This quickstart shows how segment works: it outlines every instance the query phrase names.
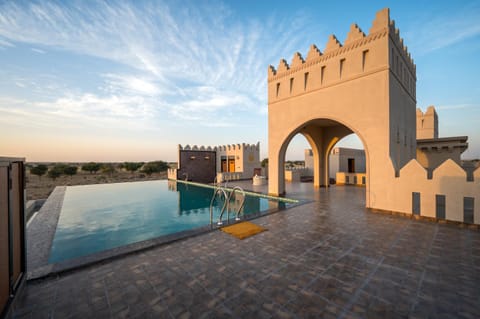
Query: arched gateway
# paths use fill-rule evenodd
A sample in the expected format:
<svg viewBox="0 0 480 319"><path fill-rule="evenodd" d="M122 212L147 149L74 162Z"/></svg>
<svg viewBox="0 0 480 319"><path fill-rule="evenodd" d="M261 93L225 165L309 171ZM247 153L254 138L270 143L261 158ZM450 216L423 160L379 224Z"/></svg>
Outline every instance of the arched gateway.
<svg viewBox="0 0 480 319"><path fill-rule="evenodd" d="M303 134L312 146L314 160L314 187L328 186L328 154L338 140L351 133L356 133L364 145L366 157L366 207L377 207L379 196L388 196L388 192L384 192L386 182L398 175L400 168L416 156L416 68L394 24L389 18L389 9L384 9L378 12L367 36L355 23L352 26L343 45L331 34L323 54L312 44L305 60L296 52L290 65L282 59L276 71L271 65L268 72L269 164L269 193L277 195L284 194L284 162L286 149L292 137L298 133Z"/></svg>

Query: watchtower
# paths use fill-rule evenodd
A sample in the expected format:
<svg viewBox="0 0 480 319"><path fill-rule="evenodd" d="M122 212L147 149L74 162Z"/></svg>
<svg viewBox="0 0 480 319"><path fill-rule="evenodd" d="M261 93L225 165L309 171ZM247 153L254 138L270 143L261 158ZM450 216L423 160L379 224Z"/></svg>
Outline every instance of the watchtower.
<svg viewBox="0 0 480 319"><path fill-rule="evenodd" d="M390 20L389 8L378 11L367 36L356 24L352 25L345 41L342 45L335 36L331 35L323 52L312 44L305 60L299 52L295 53L289 65L283 58L276 69L270 65L268 72L269 166L269 193L279 195L285 193L284 178L284 167L285 153L291 139L298 133L304 135L312 148L314 160L314 186L319 187L328 186L328 156L331 150L340 139L355 132L363 144L366 156L366 207L376 207L379 196L390 196L384 192L385 181L396 177L401 167L416 156L416 67L395 26L394 20Z"/></svg>

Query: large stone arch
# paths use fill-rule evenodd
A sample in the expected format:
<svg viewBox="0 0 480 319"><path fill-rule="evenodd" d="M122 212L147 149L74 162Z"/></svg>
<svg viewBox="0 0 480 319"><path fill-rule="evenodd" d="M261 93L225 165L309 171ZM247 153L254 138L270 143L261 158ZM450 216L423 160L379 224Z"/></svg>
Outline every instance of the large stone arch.
<svg viewBox="0 0 480 319"><path fill-rule="evenodd" d="M416 133L415 66L390 18L388 8L378 12L368 36L363 33L357 25L353 24L343 47L334 36L330 37L323 54L316 46L312 45L305 60L296 52L289 66L285 60L281 60L277 70L270 66L268 75L269 149L269 194L280 195L285 193L283 164L286 147L293 136L298 133L303 134L312 146L314 153L314 185L319 187L328 185L327 173L328 165L328 152L338 139L354 131L362 142L366 152L367 180L366 203L367 207L376 207L375 197L386 201L391 194L385 191L385 183L396 176L400 168L415 156L416 142Z"/></svg>

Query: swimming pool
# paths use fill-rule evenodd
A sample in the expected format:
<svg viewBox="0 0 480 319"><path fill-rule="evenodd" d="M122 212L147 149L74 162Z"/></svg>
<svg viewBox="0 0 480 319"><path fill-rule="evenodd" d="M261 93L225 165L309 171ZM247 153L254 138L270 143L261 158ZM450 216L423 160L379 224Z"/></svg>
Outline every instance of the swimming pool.
<svg viewBox="0 0 480 319"><path fill-rule="evenodd" d="M158 237L192 229L210 224L210 202L214 192L214 188L201 186L180 182L161 180L154 181L76 186L70 186L66 188L65 194L49 257L49 263L56 263L75 258ZM287 207L288 202L247 195L242 210L245 215ZM222 203L217 201L213 210L215 221L219 217ZM238 205L238 196L232 205Z"/></svg>

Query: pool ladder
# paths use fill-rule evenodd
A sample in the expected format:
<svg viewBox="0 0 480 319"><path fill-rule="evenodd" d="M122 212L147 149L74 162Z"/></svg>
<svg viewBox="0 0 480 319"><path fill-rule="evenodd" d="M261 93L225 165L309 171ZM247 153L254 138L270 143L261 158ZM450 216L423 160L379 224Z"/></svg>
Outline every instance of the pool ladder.
<svg viewBox="0 0 480 319"><path fill-rule="evenodd" d="M242 200L235 213L235 221L241 221L240 214L245 202L245 192L240 186L235 186L228 195L228 189L224 187L218 187L216 188L210 203L210 222L211 228L213 225L213 206L215 201L218 197L223 198L224 201L219 218L217 222L217 226L222 226L223 224L222 219L226 209L227 213L227 223L229 223L230 217L230 203L236 192L241 192L243 196L242 195Z"/></svg>

